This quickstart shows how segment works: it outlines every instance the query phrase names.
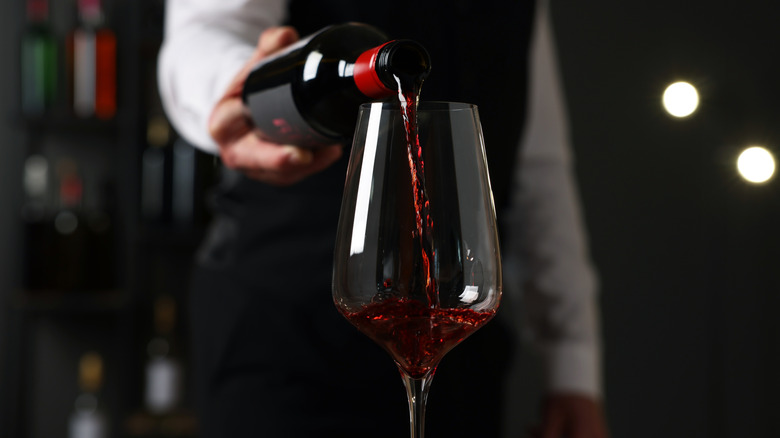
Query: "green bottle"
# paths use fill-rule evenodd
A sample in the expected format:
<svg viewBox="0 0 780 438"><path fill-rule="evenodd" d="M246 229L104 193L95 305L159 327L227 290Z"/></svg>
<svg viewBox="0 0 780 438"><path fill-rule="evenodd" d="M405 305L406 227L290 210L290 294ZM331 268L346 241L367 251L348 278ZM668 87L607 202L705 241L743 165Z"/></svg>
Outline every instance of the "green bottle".
<svg viewBox="0 0 780 438"><path fill-rule="evenodd" d="M21 101L23 114L30 116L40 116L53 106L57 91L57 46L56 41L49 25L49 9L48 0L27 0L27 27L22 37L21 44Z"/></svg>

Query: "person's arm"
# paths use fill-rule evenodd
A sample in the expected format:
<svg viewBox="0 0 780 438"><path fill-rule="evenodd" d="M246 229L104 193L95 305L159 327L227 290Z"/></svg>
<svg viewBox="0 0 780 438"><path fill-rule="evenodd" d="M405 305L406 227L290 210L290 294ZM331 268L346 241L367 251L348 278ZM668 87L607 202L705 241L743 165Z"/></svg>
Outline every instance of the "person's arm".
<svg viewBox="0 0 780 438"><path fill-rule="evenodd" d="M607 433L602 411L601 349L596 275L589 256L574 174L565 104L556 61L553 37L546 4L541 1L536 22L531 55L531 79L528 122L516 175L512 214L515 219L509 232L508 251L520 257L523 286L522 310L526 336L540 352L545 372L547 399L544 408L540 436L546 438L565 436L604 438Z"/></svg>
<svg viewBox="0 0 780 438"><path fill-rule="evenodd" d="M574 164L571 152L565 105L555 60L552 33L547 20L537 20L532 58L529 117L517 175L519 187L515 197L523 223L516 231L520 250L525 261L524 302L529 336L540 349L548 369L548 390L553 391L570 391L599 396L601 389L596 275L590 261L575 179Z"/></svg>
<svg viewBox="0 0 780 438"><path fill-rule="evenodd" d="M163 105L171 122L178 133L195 146L213 153L217 153L217 145L209 134L208 122L213 108L255 50L259 36L264 30L282 23L285 18L286 0L168 0L166 4L165 33L158 61L158 84Z"/></svg>
<svg viewBox="0 0 780 438"><path fill-rule="evenodd" d="M257 62L297 40L299 35L293 28L277 26L285 19L287 1L281 0L169 0L167 4L164 42L159 57L158 80L162 101L167 114L177 132L195 146L220 156L224 165L257 180L276 185L290 185L329 166L342 155L342 146L336 145L315 149L304 149L290 145L281 145L262 140L253 132L253 128L244 111L241 95L243 84L250 70Z"/></svg>

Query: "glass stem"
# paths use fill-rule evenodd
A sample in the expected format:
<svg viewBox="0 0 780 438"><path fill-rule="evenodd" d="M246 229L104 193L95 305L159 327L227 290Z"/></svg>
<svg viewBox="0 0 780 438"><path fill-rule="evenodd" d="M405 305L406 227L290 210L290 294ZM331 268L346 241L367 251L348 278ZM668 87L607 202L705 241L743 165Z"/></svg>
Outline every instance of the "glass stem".
<svg viewBox="0 0 780 438"><path fill-rule="evenodd" d="M409 408L411 438L424 438L425 416L426 403L429 389L434 373L433 371L421 378L413 378L401 369L401 373L406 388Z"/></svg>

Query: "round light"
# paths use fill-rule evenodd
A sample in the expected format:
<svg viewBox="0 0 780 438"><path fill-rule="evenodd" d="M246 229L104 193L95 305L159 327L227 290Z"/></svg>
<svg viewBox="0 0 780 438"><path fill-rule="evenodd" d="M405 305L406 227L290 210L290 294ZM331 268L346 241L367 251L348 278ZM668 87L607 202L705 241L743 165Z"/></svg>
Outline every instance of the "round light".
<svg viewBox="0 0 780 438"><path fill-rule="evenodd" d="M763 183L769 180L773 175L775 171L775 162L773 156L767 149L757 146L751 146L742 151L737 160L737 168L741 176L746 180L752 183Z"/></svg>
<svg viewBox="0 0 780 438"><path fill-rule="evenodd" d="M663 94L663 105L667 112L673 116L680 118L689 116L697 109L699 102L699 96L695 87L687 82L675 82L667 87Z"/></svg>

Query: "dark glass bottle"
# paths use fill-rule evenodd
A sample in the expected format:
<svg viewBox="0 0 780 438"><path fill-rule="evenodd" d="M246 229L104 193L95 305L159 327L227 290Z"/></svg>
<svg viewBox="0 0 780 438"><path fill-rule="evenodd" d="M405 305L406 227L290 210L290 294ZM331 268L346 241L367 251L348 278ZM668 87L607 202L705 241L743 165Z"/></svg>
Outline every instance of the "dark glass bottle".
<svg viewBox="0 0 780 438"><path fill-rule="evenodd" d="M274 142L312 147L349 141L354 129L360 103L382 99L398 94L398 78L416 77L421 81L430 72L430 59L426 50L419 44L410 40L390 40L385 34L373 27L359 23L346 23L325 28L261 62L253 68L245 82L242 96L248 113L261 137Z"/></svg>
<svg viewBox="0 0 780 438"><path fill-rule="evenodd" d="M40 116L53 105L57 88L57 44L48 22L49 9L48 0L27 0L27 27L21 40L21 100L23 112L29 116Z"/></svg>
<svg viewBox="0 0 780 438"><path fill-rule="evenodd" d="M81 391L75 401L73 410L68 419L68 438L105 438L109 436L110 422L100 402L100 394L102 389L104 376L104 365L102 356L98 352L91 351L84 353L79 362L79 375L78 384Z"/></svg>
<svg viewBox="0 0 780 438"><path fill-rule="evenodd" d="M173 413L179 406L181 400L182 368L175 339L177 304L171 295L161 295L155 299L153 307L154 315L154 327L155 335L147 345L147 350L149 357L146 368L145 406L148 411L153 414L162 416Z"/></svg>

